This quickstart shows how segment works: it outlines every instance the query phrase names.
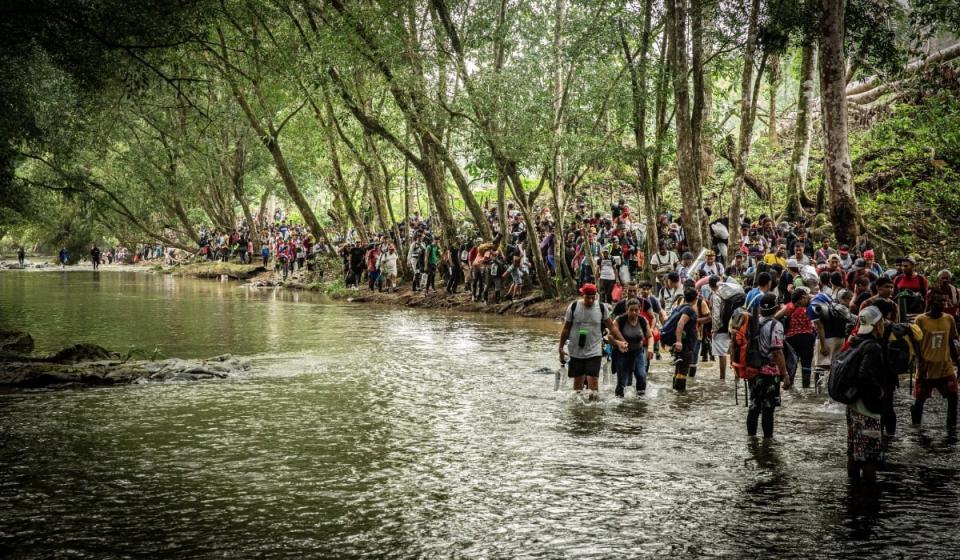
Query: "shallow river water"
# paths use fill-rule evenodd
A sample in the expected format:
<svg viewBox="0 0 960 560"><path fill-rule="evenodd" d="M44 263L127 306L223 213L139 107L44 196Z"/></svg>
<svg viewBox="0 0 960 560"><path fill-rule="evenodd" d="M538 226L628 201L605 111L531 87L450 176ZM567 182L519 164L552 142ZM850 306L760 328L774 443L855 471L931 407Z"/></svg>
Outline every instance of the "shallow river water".
<svg viewBox="0 0 960 560"><path fill-rule="evenodd" d="M553 376L530 373L540 367L555 367L557 323L328 303L308 294L251 290L238 285L138 273L0 272L0 327L30 330L41 354L80 341L173 357L207 357L227 352L252 357L252 372L223 381L0 393L0 557L167 558L602 558L723 556L757 558L863 557L882 558L957 558L959 444L939 426L946 407L934 398L924 428L903 427L905 388L901 388L901 431L887 450L888 466L875 490L852 485L845 478L845 419L810 392L790 391L778 415L776 440L767 443L746 437L743 405L735 406L733 381L721 382L712 367L700 373L684 396L671 391L665 363L656 363L647 396L618 402L607 385L600 403L585 404L567 391L553 392Z"/></svg>

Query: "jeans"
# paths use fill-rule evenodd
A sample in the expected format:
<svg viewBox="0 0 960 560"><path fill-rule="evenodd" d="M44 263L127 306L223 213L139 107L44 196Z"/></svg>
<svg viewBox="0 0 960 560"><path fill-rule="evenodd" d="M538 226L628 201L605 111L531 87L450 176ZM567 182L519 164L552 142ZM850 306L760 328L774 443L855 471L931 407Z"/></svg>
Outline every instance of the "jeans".
<svg viewBox="0 0 960 560"><path fill-rule="evenodd" d="M625 386L630 386L634 377L636 378L636 389L638 394L645 391L647 384L647 365L645 349L634 351L629 351L625 353L617 353L616 360L617 385L615 391L615 395L623 397Z"/></svg>
<svg viewBox="0 0 960 560"><path fill-rule="evenodd" d="M700 355L700 350L702 342L701 340L697 339L693 344L691 351L690 364L689 366L688 377L695 377L697 372L697 366L699 361Z"/></svg>

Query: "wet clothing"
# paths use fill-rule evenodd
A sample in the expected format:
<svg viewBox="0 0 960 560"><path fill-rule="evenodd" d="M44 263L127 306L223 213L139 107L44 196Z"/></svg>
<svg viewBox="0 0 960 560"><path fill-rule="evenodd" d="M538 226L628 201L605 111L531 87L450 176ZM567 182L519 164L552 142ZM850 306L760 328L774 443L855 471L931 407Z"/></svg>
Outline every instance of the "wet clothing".
<svg viewBox="0 0 960 560"><path fill-rule="evenodd" d="M950 351L950 345L958 336L955 320L952 316L944 314L935 319L926 314L922 314L916 318L916 323L923 333L923 339L920 345L919 358L919 367L921 376L931 380L946 377L955 373Z"/></svg>
<svg viewBox="0 0 960 560"><path fill-rule="evenodd" d="M596 300L592 306L588 307L579 299L575 310L573 304L569 305L565 313L564 321L571 324L568 351L571 358L581 359L598 357L602 356L602 320L611 318L611 311L609 307ZM605 308L601 311L601 305ZM582 338L583 344L579 344Z"/></svg>
<svg viewBox="0 0 960 560"><path fill-rule="evenodd" d="M881 434L881 419L879 415L869 415L861 413L850 405L847 410L846 420L847 424L847 454L850 459L860 462L877 463L881 460L882 441Z"/></svg>

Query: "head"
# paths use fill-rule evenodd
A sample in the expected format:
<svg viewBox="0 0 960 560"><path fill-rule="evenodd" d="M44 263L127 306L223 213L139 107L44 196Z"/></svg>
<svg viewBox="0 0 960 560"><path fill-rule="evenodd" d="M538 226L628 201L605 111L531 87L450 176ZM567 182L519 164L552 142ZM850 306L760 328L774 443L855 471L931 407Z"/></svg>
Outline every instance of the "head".
<svg viewBox="0 0 960 560"><path fill-rule="evenodd" d="M894 287L892 279L886 276L881 276L876 282L875 284L878 296L889 299L893 296Z"/></svg>
<svg viewBox="0 0 960 560"><path fill-rule="evenodd" d="M635 298L629 298L626 305L628 319L632 322L637 320L640 316L641 308L640 301Z"/></svg>
<svg viewBox="0 0 960 560"><path fill-rule="evenodd" d="M782 244L778 244L776 252L776 256L780 257L784 257L786 254L786 246Z"/></svg>
<svg viewBox="0 0 960 560"><path fill-rule="evenodd" d="M631 282L627 284L626 291L626 295L627 299L633 299L638 297L640 291L638 286L636 282Z"/></svg>
<svg viewBox="0 0 960 560"><path fill-rule="evenodd" d="M862 336L872 336L879 338L883 336L884 329L883 314L880 309L871 305L861 310L858 317L859 323L858 334Z"/></svg>
<svg viewBox="0 0 960 560"><path fill-rule="evenodd" d="M694 288L686 288L683 295L685 303L690 304L697 300L697 290Z"/></svg>
<svg viewBox="0 0 960 560"><path fill-rule="evenodd" d="M939 318L942 314L945 307L945 299L943 294L938 291L931 291L930 294L927 309L927 314L934 318Z"/></svg>
<svg viewBox="0 0 960 560"><path fill-rule="evenodd" d="M830 270L838 270L840 267L840 260L838 255L834 254L828 258L827 263L827 268Z"/></svg>
<svg viewBox="0 0 960 560"><path fill-rule="evenodd" d="M760 314L764 317L771 317L778 311L779 307L776 296L770 292L762 296L759 302L759 306Z"/></svg>
<svg viewBox="0 0 960 560"><path fill-rule="evenodd" d="M846 289L842 289L837 295L837 301L844 305L849 306L853 299L854 295L851 291Z"/></svg>
<svg viewBox="0 0 960 560"><path fill-rule="evenodd" d="M668 273L666 278L668 287L674 289L679 286L680 282L678 273L674 272Z"/></svg>
<svg viewBox="0 0 960 560"><path fill-rule="evenodd" d="M794 243L794 254L797 258L799 260L803 257L804 253L804 245L800 243L796 243L795 245Z"/></svg>
<svg viewBox="0 0 960 560"><path fill-rule="evenodd" d="M937 285L943 288L947 288L951 284L952 280L952 273L948 270L944 269L939 272L937 276Z"/></svg>
<svg viewBox="0 0 960 560"><path fill-rule="evenodd" d="M743 265L744 259L744 255L741 253L737 253L734 257L734 264L739 267Z"/></svg>
<svg viewBox="0 0 960 560"><path fill-rule="evenodd" d="M902 272L907 275L912 275L914 272L916 264L915 258L911 256L908 256L903 259L902 264Z"/></svg>
<svg viewBox="0 0 960 560"><path fill-rule="evenodd" d="M829 238L824 236L821 240L821 247L824 249L828 249L830 244Z"/></svg>
<svg viewBox="0 0 960 560"><path fill-rule="evenodd" d="M582 300L586 308L591 308L596 301L597 297L597 288L594 284L590 283L586 283L579 290L582 297Z"/></svg>
<svg viewBox="0 0 960 560"><path fill-rule="evenodd" d="M639 290L641 297L647 297L651 295L652 289L652 283L648 280L644 280L639 283Z"/></svg>
<svg viewBox="0 0 960 560"><path fill-rule="evenodd" d="M684 252L681 258L682 262L683 265L688 267L692 264L693 260L693 255L689 252Z"/></svg>
<svg viewBox="0 0 960 560"><path fill-rule="evenodd" d="M871 267L875 261L875 254L873 250L866 250L863 255L863 258L867 267Z"/></svg>
<svg viewBox="0 0 960 560"><path fill-rule="evenodd" d="M757 287L762 291L768 291L771 286L771 277L769 273L765 272L761 272L761 273L757 275Z"/></svg>
<svg viewBox="0 0 960 560"><path fill-rule="evenodd" d="M804 307L808 305L811 299L811 294L810 290L805 287L799 287L794 289L791 298L792 303L796 306L800 307Z"/></svg>
<svg viewBox="0 0 960 560"><path fill-rule="evenodd" d="M705 255L706 260L707 264L711 265L715 263L716 259L716 253L712 250L708 250Z"/></svg>
<svg viewBox="0 0 960 560"><path fill-rule="evenodd" d="M720 276L716 275L711 275L708 280L708 284L711 288L712 289L716 290L720 282Z"/></svg>

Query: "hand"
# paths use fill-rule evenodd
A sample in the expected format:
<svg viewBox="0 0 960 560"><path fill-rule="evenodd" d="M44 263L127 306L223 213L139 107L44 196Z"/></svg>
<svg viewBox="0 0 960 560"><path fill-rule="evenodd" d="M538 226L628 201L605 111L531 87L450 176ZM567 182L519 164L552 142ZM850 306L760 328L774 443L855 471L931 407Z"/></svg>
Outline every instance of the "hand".
<svg viewBox="0 0 960 560"><path fill-rule="evenodd" d="M559 349L559 355L561 363L565 363L566 351L565 349L562 345Z"/></svg>
<svg viewBox="0 0 960 560"><path fill-rule="evenodd" d="M629 344L625 341L616 341L616 343L620 351L621 352L625 353L627 352L629 348Z"/></svg>
<svg viewBox="0 0 960 560"><path fill-rule="evenodd" d="M675 342L672 348L676 351L678 351L682 350L683 344L682 346L682 342L678 341L676 342Z"/></svg>
<svg viewBox="0 0 960 560"><path fill-rule="evenodd" d="M648 362L652 361L654 354L655 353L651 350L647 350L646 355L647 360Z"/></svg>
<svg viewBox="0 0 960 560"><path fill-rule="evenodd" d="M783 377L782 386L784 390L785 390L789 389L792 385L792 384L788 375L784 375Z"/></svg>
<svg viewBox="0 0 960 560"><path fill-rule="evenodd" d="M826 345L826 344L821 343L820 347L819 352L821 356L826 357L829 355L829 349Z"/></svg>

